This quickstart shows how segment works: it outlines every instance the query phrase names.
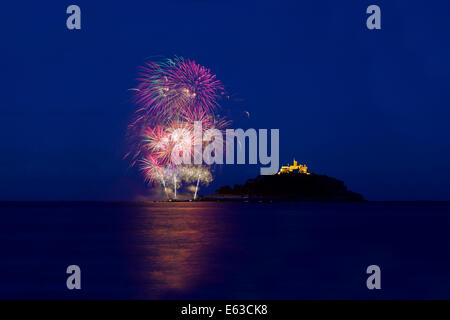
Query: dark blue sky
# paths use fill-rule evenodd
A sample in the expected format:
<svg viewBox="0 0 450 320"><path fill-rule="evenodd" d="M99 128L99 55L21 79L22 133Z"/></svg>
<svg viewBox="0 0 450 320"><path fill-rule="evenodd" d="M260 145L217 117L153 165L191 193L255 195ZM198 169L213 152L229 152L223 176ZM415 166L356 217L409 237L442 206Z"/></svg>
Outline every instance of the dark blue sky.
<svg viewBox="0 0 450 320"><path fill-rule="evenodd" d="M135 108L128 88L134 87L138 66L155 56L184 56L210 68L240 102L228 106L236 116L234 127L279 128L281 142L280 161L286 163L294 158L308 164L312 172L322 173L344 180L348 187L372 200L450 200L450 89L450 4L449 0L419 1L233 1L226 0L168 1L10 1L2 5L0 61L1 75L0 134L0 200L61 200L134 199L147 191L139 174L122 159L125 149L125 129ZM259 172L259 166L217 168L211 190L223 184L241 183ZM377 3L382 9L382 31L368 31L365 25L366 7ZM69 31L66 27L66 7L71 4L80 5L82 12L82 31ZM247 120L239 116L241 110L249 110L251 117Z"/></svg>

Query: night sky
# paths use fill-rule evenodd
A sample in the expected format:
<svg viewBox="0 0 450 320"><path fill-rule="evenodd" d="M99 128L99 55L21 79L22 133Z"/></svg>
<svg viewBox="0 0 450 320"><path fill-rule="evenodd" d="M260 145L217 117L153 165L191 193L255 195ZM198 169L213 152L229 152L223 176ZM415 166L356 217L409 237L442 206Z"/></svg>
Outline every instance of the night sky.
<svg viewBox="0 0 450 320"><path fill-rule="evenodd" d="M228 0L166 1L42 1L10 2L2 3L0 62L0 134L0 200L134 200L149 192L136 168L129 168L129 162L122 159L126 151L125 131L135 109L129 89L135 86L139 66L156 57L184 56L208 67L223 83L233 98L224 108L223 114L232 114L235 128L280 128L280 166L295 159L307 164L312 172L325 174L343 180L349 188L371 200L450 200L450 89L450 4L449 0L397 1L232 1ZM240 183L259 174L259 166L235 166L217 167L213 184L199 193L209 193L221 185ZM372 4L380 5L382 13L382 30L369 31L366 27L366 8ZM81 6L82 30L66 29L66 7L72 4ZM251 114L248 120L244 115L244 109Z"/></svg>

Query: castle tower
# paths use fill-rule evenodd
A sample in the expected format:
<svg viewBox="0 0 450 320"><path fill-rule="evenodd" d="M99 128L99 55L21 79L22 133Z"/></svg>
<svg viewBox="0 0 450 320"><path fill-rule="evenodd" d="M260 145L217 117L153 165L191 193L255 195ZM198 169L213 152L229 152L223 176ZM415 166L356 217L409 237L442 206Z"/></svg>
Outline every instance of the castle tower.
<svg viewBox="0 0 450 320"><path fill-rule="evenodd" d="M296 172L309 175L310 174L307 169L307 166L305 165L300 164L300 166L294 157L293 161L293 165L282 166L278 174L285 173L289 173Z"/></svg>

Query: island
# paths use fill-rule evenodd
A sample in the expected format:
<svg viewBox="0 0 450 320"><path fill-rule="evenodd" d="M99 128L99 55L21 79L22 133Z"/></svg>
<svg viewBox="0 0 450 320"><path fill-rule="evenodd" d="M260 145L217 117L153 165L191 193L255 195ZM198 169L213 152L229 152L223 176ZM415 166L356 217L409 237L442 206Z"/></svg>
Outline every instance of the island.
<svg viewBox="0 0 450 320"><path fill-rule="evenodd" d="M223 186L216 190L215 194L208 196L202 197L198 200L209 201L364 201L363 195L348 190L343 181L325 175L310 173L306 165L299 165L294 159L294 164L290 166L283 166L278 173L271 175L260 175L256 178L247 180L243 185L236 184L233 188L229 186Z"/></svg>

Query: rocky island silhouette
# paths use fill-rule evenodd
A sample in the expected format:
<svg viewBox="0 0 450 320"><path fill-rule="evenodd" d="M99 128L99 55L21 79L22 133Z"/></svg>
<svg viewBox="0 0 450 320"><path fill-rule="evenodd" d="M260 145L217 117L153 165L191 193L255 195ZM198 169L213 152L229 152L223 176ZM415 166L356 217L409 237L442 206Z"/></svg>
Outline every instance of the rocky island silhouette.
<svg viewBox="0 0 450 320"><path fill-rule="evenodd" d="M260 175L253 179L248 179L243 185L235 184L234 187L227 186L223 186L216 190L215 194L208 196L202 197L198 200L215 201L364 201L363 196L347 189L343 181L330 177L326 175L309 173L306 165L300 165L294 160L293 166L283 166L277 174L271 175Z"/></svg>

